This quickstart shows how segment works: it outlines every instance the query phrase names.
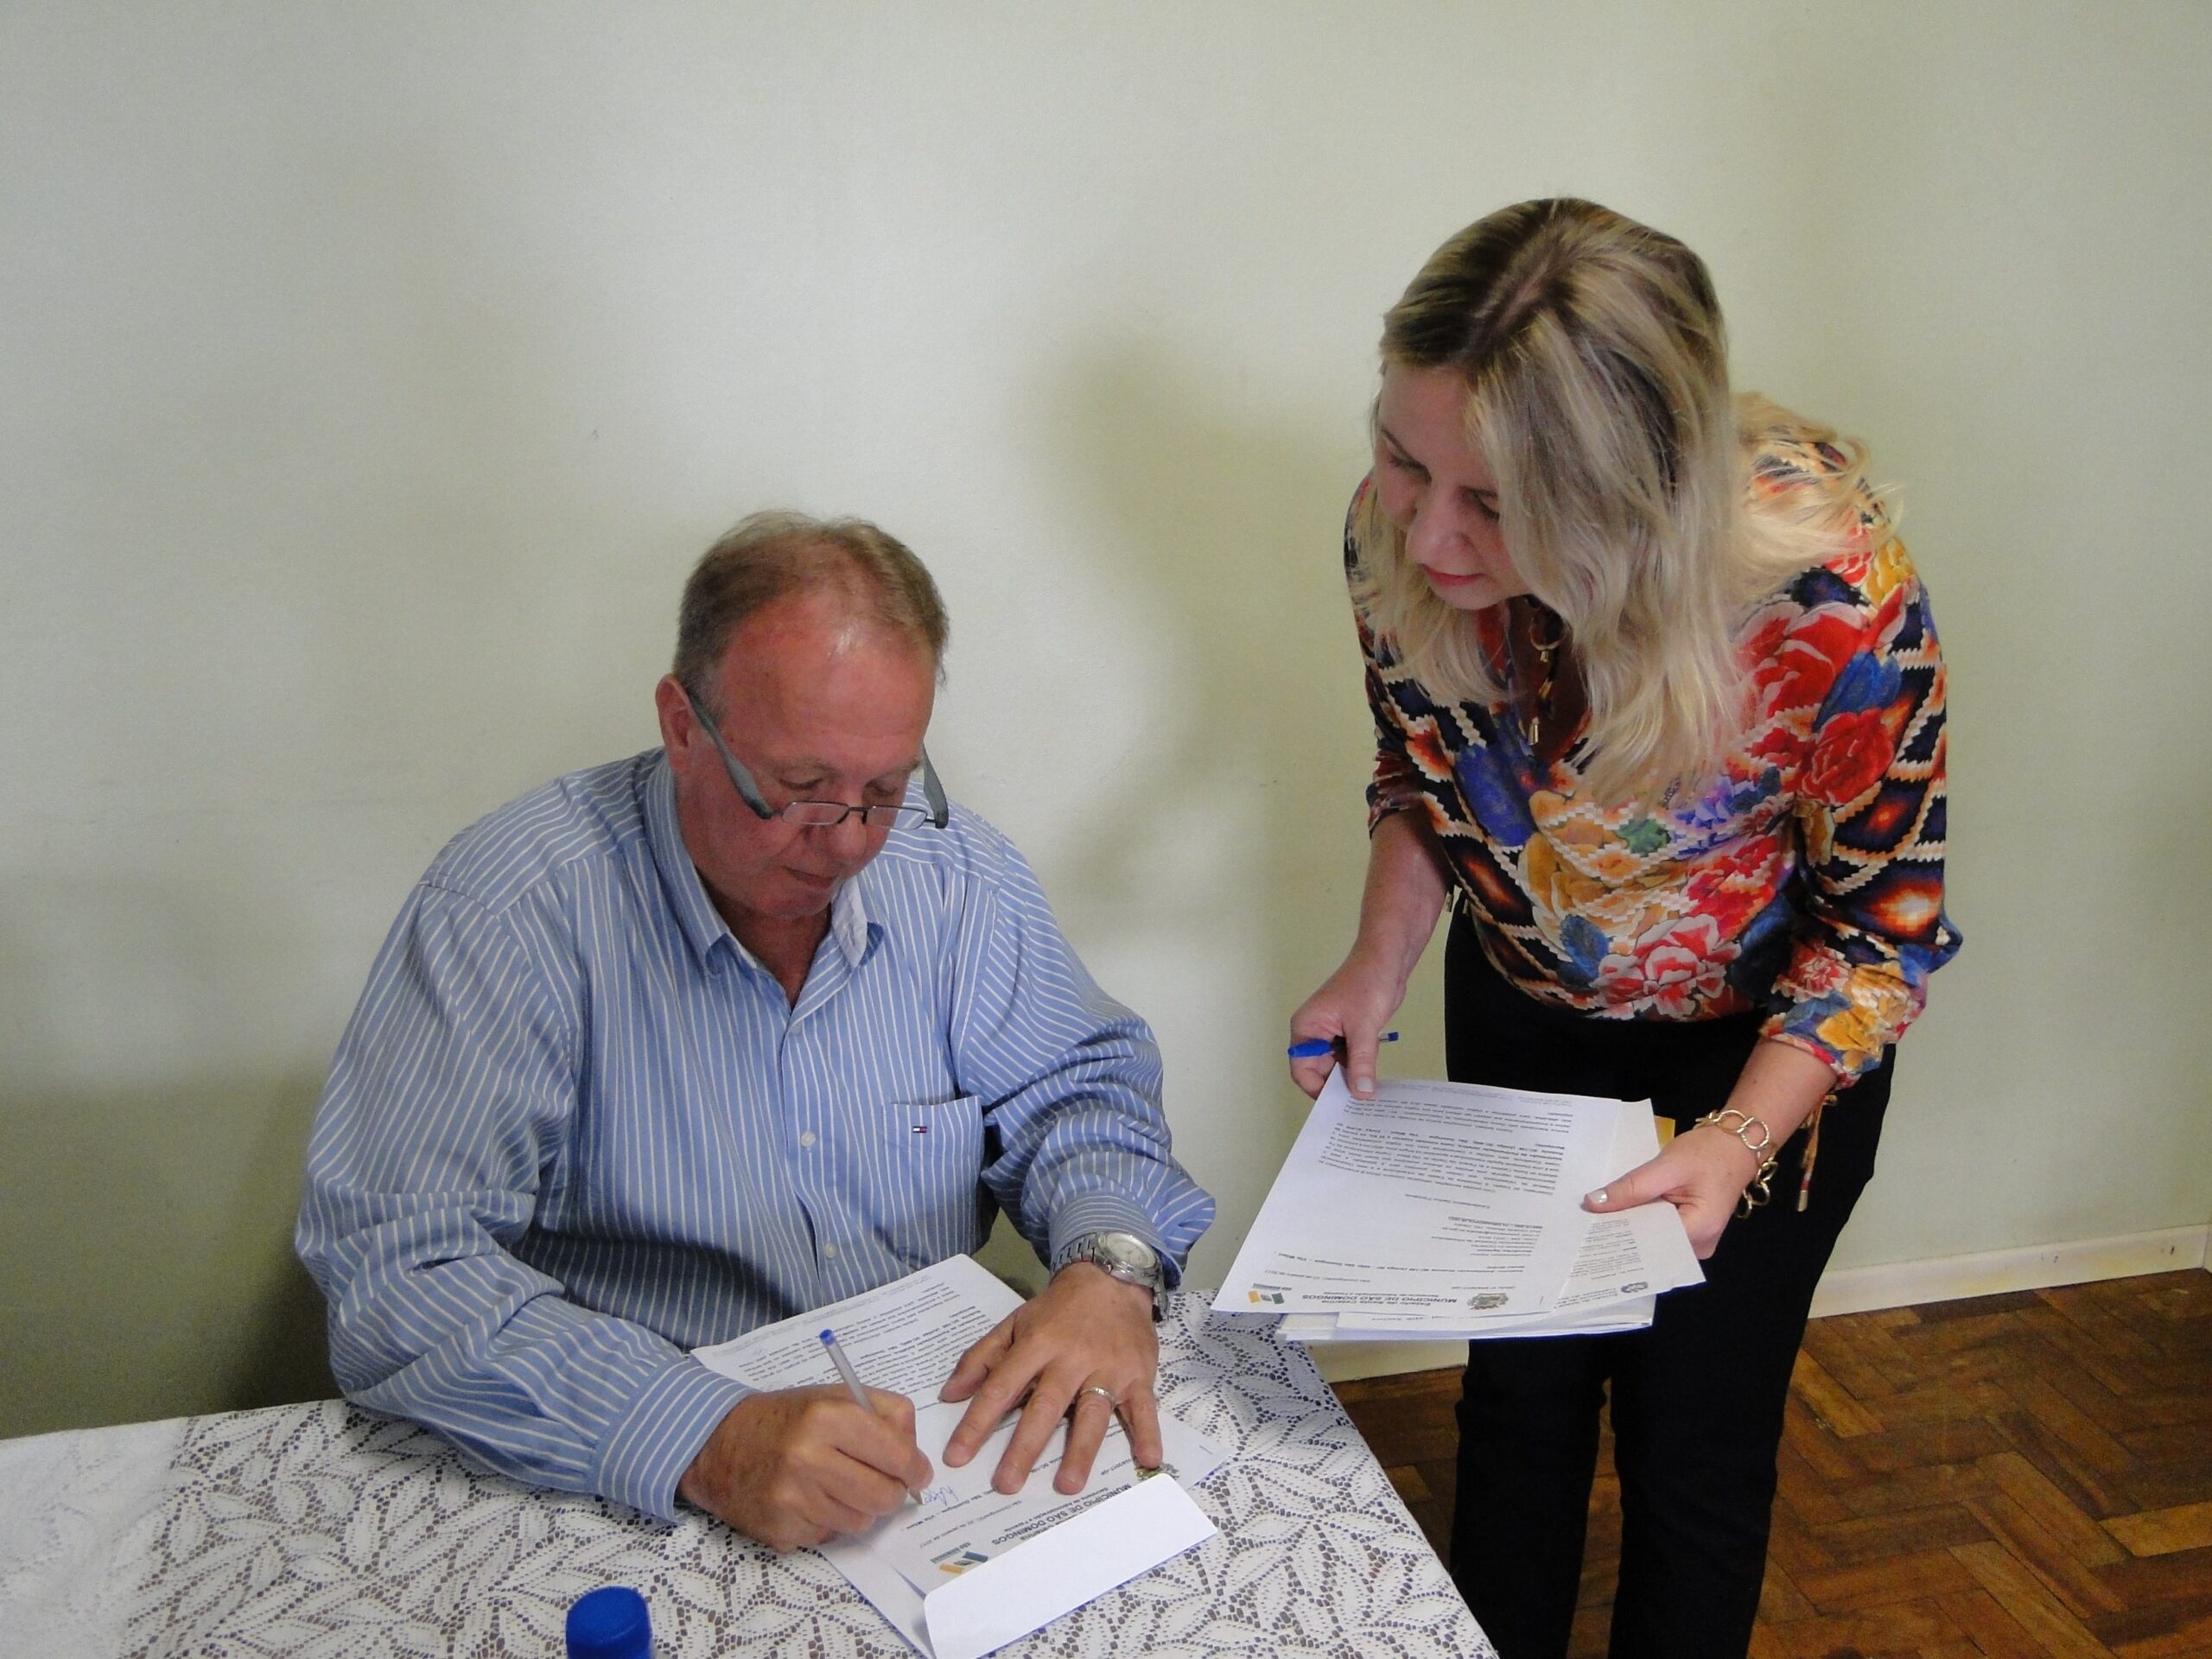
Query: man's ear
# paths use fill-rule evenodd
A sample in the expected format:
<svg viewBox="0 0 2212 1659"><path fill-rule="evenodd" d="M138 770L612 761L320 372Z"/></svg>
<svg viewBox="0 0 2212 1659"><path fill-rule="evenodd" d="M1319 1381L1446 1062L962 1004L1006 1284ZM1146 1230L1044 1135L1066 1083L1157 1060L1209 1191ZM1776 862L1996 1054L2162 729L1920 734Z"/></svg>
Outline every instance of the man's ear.
<svg viewBox="0 0 2212 1659"><path fill-rule="evenodd" d="M681 683L672 674L663 677L655 688L656 711L663 744L673 764L680 766L689 758L690 747L697 737L696 721Z"/></svg>

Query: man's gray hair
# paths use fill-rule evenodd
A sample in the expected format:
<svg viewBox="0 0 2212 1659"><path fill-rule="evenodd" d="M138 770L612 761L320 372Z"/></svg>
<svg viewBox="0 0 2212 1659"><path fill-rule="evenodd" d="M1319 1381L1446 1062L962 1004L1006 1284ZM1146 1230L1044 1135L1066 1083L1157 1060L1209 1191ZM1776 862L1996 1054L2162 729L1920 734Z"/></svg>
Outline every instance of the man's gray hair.
<svg viewBox="0 0 2212 1659"><path fill-rule="evenodd" d="M873 524L851 518L822 521L795 512L773 510L754 513L725 534L698 561L683 589L673 674L702 703L710 705L711 676L732 634L749 616L787 595L826 589L838 593L861 615L925 649L941 677L950 624L939 592L926 569L906 546Z"/></svg>

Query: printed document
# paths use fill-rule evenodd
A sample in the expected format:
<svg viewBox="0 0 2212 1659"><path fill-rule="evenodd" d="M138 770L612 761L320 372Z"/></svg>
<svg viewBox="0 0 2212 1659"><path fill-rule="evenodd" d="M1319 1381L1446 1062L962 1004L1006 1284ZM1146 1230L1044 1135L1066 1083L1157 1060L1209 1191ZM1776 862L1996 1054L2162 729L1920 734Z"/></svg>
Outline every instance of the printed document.
<svg viewBox="0 0 2212 1659"><path fill-rule="evenodd" d="M1323 1090L1213 1306L1218 1313L1283 1313L1282 1335L1293 1340L1414 1339L1635 1328L1649 1321L1652 1296L1702 1278L1673 1206L1661 1203L1603 1217L1580 1209L1581 1195L1657 1153L1649 1104L1429 1082L1388 1079L1366 1103L1351 1096L1338 1071Z"/></svg>
<svg viewBox="0 0 2212 1659"><path fill-rule="evenodd" d="M1160 1418L1166 1459L1157 1475L1139 1470L1119 1419L1109 1428L1084 1492L1064 1496L1052 1486L1065 1445L1063 1423L1019 1493L1002 1496L989 1483L1017 1420L1010 1415L966 1466L946 1468L943 1448L968 1408L936 1399L959 1355L1020 1305L1020 1298L970 1258L961 1255L875 1290L694 1353L707 1366L761 1389L832 1383L838 1380L818 1338L829 1328L868 1385L906 1395L915 1404L918 1443L937 1472L918 1503L906 1505L867 1533L832 1542L823 1552L917 1649L932 1659L975 1659L1145 1572L1211 1535L1215 1529L1183 1489L1209 1476L1225 1459L1220 1448L1163 1410Z"/></svg>
<svg viewBox="0 0 2212 1659"><path fill-rule="evenodd" d="M1549 1312L1569 1277L1586 1232L1580 1197L1601 1181L1617 1116L1612 1103L1423 1081L1383 1080L1370 1101L1351 1096L1338 1069L1321 1091L1213 1306L1223 1313L1534 1313Z"/></svg>
<svg viewBox="0 0 2212 1659"><path fill-rule="evenodd" d="M1306 1342L1338 1341L1478 1339L1492 1337L1602 1333L1644 1328L1650 1323L1659 1291L1701 1281L1702 1274L1673 1206L1656 1203L1606 1216L1586 1216L1588 1230L1567 1282L1550 1313L1531 1315L1478 1315L1379 1313L1289 1316L1278 1327L1284 1339ZM1610 1180L1657 1155L1659 1142L1649 1102L1617 1102L1617 1122L1604 1180Z"/></svg>

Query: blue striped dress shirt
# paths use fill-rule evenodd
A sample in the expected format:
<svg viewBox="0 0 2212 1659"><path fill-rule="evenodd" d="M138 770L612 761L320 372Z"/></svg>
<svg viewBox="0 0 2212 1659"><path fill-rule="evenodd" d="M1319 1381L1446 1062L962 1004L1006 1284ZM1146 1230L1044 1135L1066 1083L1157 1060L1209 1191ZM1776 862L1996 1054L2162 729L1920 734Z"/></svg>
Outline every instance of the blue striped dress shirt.
<svg viewBox="0 0 2212 1659"><path fill-rule="evenodd" d="M1212 1217L1213 1202L1171 1158L1158 1050L1146 1025L1099 989L1068 945L1025 861L995 830L957 808L947 830L899 830L834 897L830 924L795 1006L715 911L681 839L667 761L660 750L563 778L493 813L449 843L414 889L376 961L317 1109L296 1248L327 1299L333 1370L351 1399L436 1427L495 1471L673 1517L677 1478L743 1390L683 1351L868 1289L982 1243L1000 1207L1041 1255L1092 1230L1127 1230L1154 1245L1173 1274Z"/></svg>

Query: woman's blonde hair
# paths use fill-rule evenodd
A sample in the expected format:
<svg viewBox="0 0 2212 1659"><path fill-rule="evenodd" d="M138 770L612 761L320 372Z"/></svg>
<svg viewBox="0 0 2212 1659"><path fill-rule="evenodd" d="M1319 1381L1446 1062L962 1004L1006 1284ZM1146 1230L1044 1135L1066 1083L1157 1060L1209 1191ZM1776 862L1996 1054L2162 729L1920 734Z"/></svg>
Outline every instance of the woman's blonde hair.
<svg viewBox="0 0 2212 1659"><path fill-rule="evenodd" d="M1586 200L1529 200L1487 216L1440 246L1388 315L1380 353L1386 367L1452 370L1467 383L1469 442L1478 444L1497 480L1503 544L1521 580L1563 620L1588 699L1586 787L1606 802L1709 779L1746 716L1746 686L1735 636L1751 606L1836 550L1863 478L1863 460L1847 445L1814 489L1778 492L1751 505L1745 434L1837 443L1834 436L1758 399L1731 400L1722 317L1705 264L1681 242ZM1434 696L1493 701L1500 691L1469 615L1439 599L1405 556L1404 541L1369 489L1353 520L1358 564L1355 594L1373 629Z"/></svg>

